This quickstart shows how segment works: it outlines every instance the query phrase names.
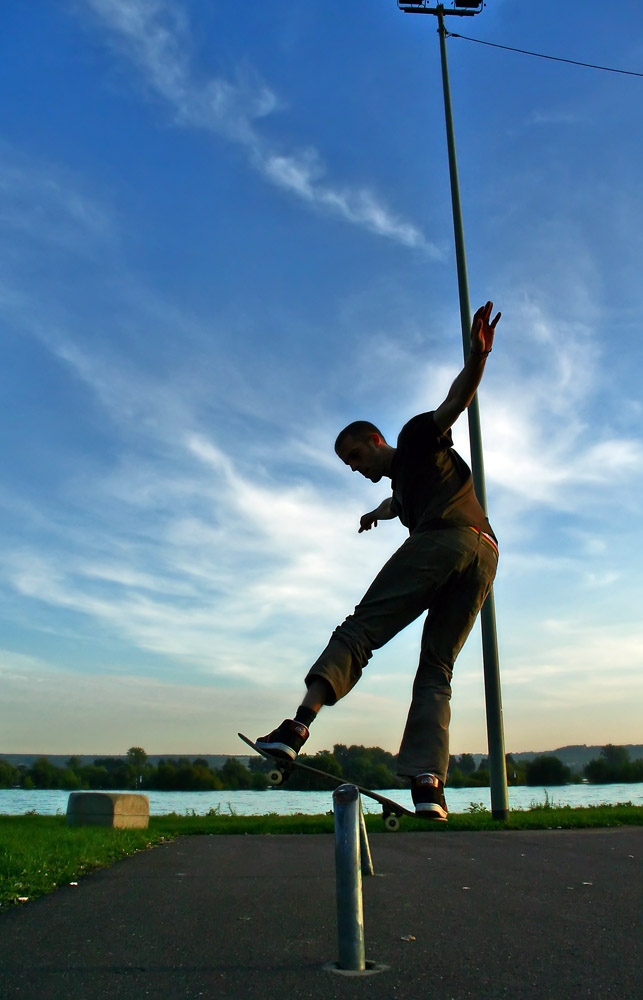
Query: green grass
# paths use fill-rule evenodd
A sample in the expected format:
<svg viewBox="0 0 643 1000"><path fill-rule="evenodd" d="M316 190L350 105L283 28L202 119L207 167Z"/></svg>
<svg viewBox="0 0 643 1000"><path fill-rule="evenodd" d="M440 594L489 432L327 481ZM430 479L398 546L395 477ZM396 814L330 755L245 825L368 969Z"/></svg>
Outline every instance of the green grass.
<svg viewBox="0 0 643 1000"><path fill-rule="evenodd" d="M64 816L0 816L0 906L4 909L25 900L32 900L138 851L145 850L182 835L206 834L211 835L242 834L263 835L333 833L333 815L255 816L226 815L212 810L208 815L171 815L151 818L148 830L117 830L101 827L67 827ZM448 824L433 824L403 817L399 829L406 832L429 831L438 835L447 835L454 831L578 829L643 824L643 807L629 804L576 808L558 806L547 799L545 803L535 804L528 810L511 812L507 821L496 822L482 805L473 804L468 812L450 815ZM368 814L365 821L369 832L383 832L384 828L379 815Z"/></svg>
<svg viewBox="0 0 643 1000"><path fill-rule="evenodd" d="M93 870L107 866L126 856L154 845L163 839L163 835L153 830L116 830L98 827L68 827L64 817L28 815L15 817L0 816L0 903L2 907L25 898L31 900L78 879Z"/></svg>

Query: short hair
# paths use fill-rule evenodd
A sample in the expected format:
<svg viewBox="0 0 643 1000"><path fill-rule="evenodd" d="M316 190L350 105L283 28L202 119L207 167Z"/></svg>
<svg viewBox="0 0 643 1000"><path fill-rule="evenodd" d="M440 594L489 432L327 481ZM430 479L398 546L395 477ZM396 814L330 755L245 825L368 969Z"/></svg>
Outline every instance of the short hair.
<svg viewBox="0 0 643 1000"><path fill-rule="evenodd" d="M384 440L384 436L376 425L368 421L362 420L357 420L346 426L339 434L335 442L335 451L337 452L340 446L347 437L353 437L359 440L366 440L371 434L376 433Z"/></svg>

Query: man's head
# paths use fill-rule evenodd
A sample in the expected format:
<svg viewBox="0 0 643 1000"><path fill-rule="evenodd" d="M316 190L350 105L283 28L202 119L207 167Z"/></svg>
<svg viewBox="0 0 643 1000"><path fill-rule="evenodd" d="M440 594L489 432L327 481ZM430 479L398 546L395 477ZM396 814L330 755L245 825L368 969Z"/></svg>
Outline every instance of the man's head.
<svg viewBox="0 0 643 1000"><path fill-rule="evenodd" d="M343 429L338 436L335 443L335 451L339 458L354 471L358 472L373 482L377 482L385 475L390 475L391 466L394 449L390 447L377 427L369 421L355 421Z"/></svg>

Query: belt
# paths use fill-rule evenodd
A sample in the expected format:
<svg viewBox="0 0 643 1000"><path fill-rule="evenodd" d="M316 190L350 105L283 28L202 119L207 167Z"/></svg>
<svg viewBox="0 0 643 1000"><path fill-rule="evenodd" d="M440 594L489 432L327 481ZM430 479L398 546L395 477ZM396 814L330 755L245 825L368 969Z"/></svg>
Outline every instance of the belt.
<svg viewBox="0 0 643 1000"><path fill-rule="evenodd" d="M488 544L492 547L496 554L499 555L499 551L498 546L496 542L491 535L473 526L469 526L471 530L475 533Z"/></svg>

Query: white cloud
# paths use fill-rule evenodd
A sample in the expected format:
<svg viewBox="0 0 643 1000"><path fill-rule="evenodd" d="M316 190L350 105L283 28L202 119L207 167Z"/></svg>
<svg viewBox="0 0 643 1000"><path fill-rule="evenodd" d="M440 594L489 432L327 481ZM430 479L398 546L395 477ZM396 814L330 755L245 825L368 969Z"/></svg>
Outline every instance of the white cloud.
<svg viewBox="0 0 643 1000"><path fill-rule="evenodd" d="M562 109L548 109L546 110L534 110L529 116L527 120L527 124L540 125L577 125L586 123L587 119L576 112Z"/></svg>
<svg viewBox="0 0 643 1000"><path fill-rule="evenodd" d="M596 497L620 484L636 482L643 471L643 440L638 436L625 436L610 425L612 416L607 410L597 422L593 405L597 395L609 389L594 328L549 316L532 302L511 304L499 329L497 349L488 367L480 393L484 424L485 466L489 481L517 499L523 516L525 508L542 505L563 510L587 509L589 488L594 488Z"/></svg>
<svg viewBox="0 0 643 1000"><path fill-rule="evenodd" d="M247 679L261 685L272 681L279 634L288 635L279 656L281 676L300 679L312 654L309 635L317 636L317 655L331 630L359 598L360 576L365 587L392 545L386 538L368 546L356 531L358 512L353 503L307 484L284 485L256 472L250 455L246 453L243 471L210 437L169 423L155 424L156 441L147 459L124 463L100 481L77 480L74 487L75 504L88 512L81 522L66 530L55 524L37 552L21 548L4 560L7 579L16 592L33 603L35 624L39 605L74 613L78 632L84 635L90 621L140 648L180 662L186 670ZM119 411L119 396L104 391L105 374L96 363L77 367L99 391L103 402ZM165 457L160 465L155 457L160 449ZM352 567L360 562L362 571L356 574Z"/></svg>
<svg viewBox="0 0 643 1000"><path fill-rule="evenodd" d="M36 163L0 144L0 229L7 252L13 255L24 241L28 241L30 246L43 246L48 253L59 251L84 252L95 249L113 234L111 216L98 201L90 195L81 191L78 179L57 165L42 162Z"/></svg>
<svg viewBox="0 0 643 1000"><path fill-rule="evenodd" d="M164 0L86 0L87 4L108 28L119 49L134 63L149 89L171 107L178 124L214 132L245 148L249 162L266 180L314 208L411 248L421 250L434 258L443 258L443 252L427 240L417 226L398 219L373 192L365 188L335 187L322 183L326 170L317 150L311 147L293 152L278 151L269 139L258 132L255 123L271 114L281 106L273 90L247 73L235 82L214 77L203 83L195 81L190 59L191 41L189 27L183 9Z"/></svg>
<svg viewBox="0 0 643 1000"><path fill-rule="evenodd" d="M278 695L266 690L260 699L249 699L246 689L231 686L226 688L207 683L187 684L183 675L173 682L132 674L115 666L112 673L87 676L56 668L44 661L33 660L23 667L12 652L0 651L0 680L2 684L4 705L1 752L84 753L97 755L123 753L132 745L142 746L150 753L178 754L225 753L244 755L245 751L236 735L240 727L257 736L283 709Z"/></svg>
<svg viewBox="0 0 643 1000"><path fill-rule="evenodd" d="M66 499L86 513L73 524L42 516L40 530L49 521L49 540L39 542L40 553L20 552L10 579L22 595L95 621L139 647L186 663L193 669L269 681L281 633L289 633L282 674L302 673L305 658L316 655L331 629L350 609L386 557L403 538L398 526L387 526L366 543L355 531L361 503L373 499L365 484L342 473L329 447L332 436L301 424L286 440L253 436L234 457L201 419L195 383L141 371L115 352L108 357L47 322L34 304L23 320L94 394L111 426L119 429L118 458L98 476L83 473L64 485ZM530 301L508 308L481 392L488 482L497 494L491 520L508 545L504 564L509 572L539 565L542 573L574 572L576 579L596 588L608 585L620 568L585 566L554 553L533 556L525 513L540 509L585 511L592 498L612 490L615 482L635 483L641 470L642 449L637 439L615 439L605 423L599 442L583 414L599 380L599 358L590 328L555 323ZM355 354L360 356L359 389L375 399L390 395L391 380L397 386L390 418L402 420L440 400L455 372L435 345L428 365L422 339L409 341L369 330L355 336ZM279 421L267 400L254 398L255 410ZM457 446L466 452L466 417L456 427ZM297 475L284 474L283 460L297 456ZM236 384L229 403L236 411L239 395ZM135 322L147 322L148 302ZM159 302L149 315L165 312ZM368 339L369 351L364 353L361 336Z"/></svg>
<svg viewBox="0 0 643 1000"><path fill-rule="evenodd" d="M643 629L636 623L590 623L581 615L570 618L558 618L538 623L540 640L537 650L523 640L520 644L522 651L518 653L518 644L512 644L505 668L505 682L508 688L514 685L532 685L535 696L554 702L561 701L569 705L595 703L600 704L607 698L611 701L621 701L623 689L626 685L632 699L638 703L643 696Z"/></svg>

